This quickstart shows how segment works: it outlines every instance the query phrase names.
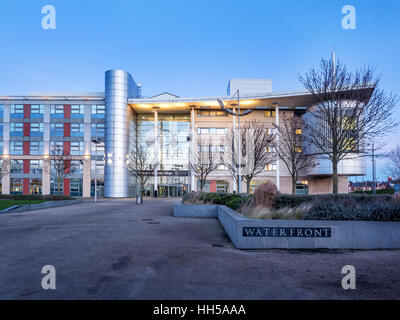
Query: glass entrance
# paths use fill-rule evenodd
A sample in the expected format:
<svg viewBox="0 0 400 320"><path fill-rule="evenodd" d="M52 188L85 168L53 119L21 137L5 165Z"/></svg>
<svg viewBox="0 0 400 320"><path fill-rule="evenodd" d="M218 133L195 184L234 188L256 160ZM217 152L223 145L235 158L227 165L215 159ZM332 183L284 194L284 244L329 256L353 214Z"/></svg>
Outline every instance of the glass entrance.
<svg viewBox="0 0 400 320"><path fill-rule="evenodd" d="M162 186L158 186L158 197L181 197L185 191L186 189L186 187L182 185L160 185Z"/></svg>

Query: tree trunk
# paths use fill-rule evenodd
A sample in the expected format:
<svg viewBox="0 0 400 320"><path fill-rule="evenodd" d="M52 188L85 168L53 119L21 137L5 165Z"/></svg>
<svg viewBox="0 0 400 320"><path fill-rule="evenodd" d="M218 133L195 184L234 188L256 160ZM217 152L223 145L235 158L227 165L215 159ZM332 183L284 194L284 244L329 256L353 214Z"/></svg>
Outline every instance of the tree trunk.
<svg viewBox="0 0 400 320"><path fill-rule="evenodd" d="M200 182L200 191L203 191L205 183L205 180L201 179Z"/></svg>
<svg viewBox="0 0 400 320"><path fill-rule="evenodd" d="M334 160L336 161L332 161L333 173L333 194L338 194L338 161Z"/></svg>
<svg viewBox="0 0 400 320"><path fill-rule="evenodd" d="M250 194L250 187L251 179L249 180L250 179L246 179L247 190L247 194Z"/></svg>
<svg viewBox="0 0 400 320"><path fill-rule="evenodd" d="M57 188L58 186L57 190L57 194L60 194L60 187L61 181L60 183L60 178L58 178L57 181Z"/></svg>
<svg viewBox="0 0 400 320"><path fill-rule="evenodd" d="M294 195L296 192L296 184L297 180L296 182L297 179L295 174L292 174L292 194Z"/></svg>

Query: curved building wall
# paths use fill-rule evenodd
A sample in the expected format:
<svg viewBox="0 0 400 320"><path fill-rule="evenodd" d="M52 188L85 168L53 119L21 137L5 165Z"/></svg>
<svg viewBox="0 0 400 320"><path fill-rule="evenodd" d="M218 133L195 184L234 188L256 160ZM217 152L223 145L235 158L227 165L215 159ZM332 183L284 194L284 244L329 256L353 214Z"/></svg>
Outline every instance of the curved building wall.
<svg viewBox="0 0 400 320"><path fill-rule="evenodd" d="M338 175L351 176L362 175L366 175L366 161L364 157L356 157L356 155L349 155L348 159L344 159L339 162L338 167ZM314 176L322 175L320 176L329 175L333 174L332 164L330 160L325 156L317 156L318 164L314 167L310 167L307 171L307 175Z"/></svg>
<svg viewBox="0 0 400 320"><path fill-rule="evenodd" d="M127 158L129 134L128 133L128 119L127 115L128 105L128 98L137 98L139 94L138 88L135 82L129 73L121 70L111 70L106 72L105 77L105 95L106 109L105 126L106 130L105 147L106 160L105 163L105 186L104 193L105 197L118 198L129 197L128 174L126 162Z"/></svg>
<svg viewBox="0 0 400 320"><path fill-rule="evenodd" d="M362 154L349 154L347 157L339 162L338 167L338 174L346 176L366 175L366 161ZM307 174L312 176L316 176L320 175L324 176L333 174L332 164L328 157L323 155L317 155L322 152L316 146L312 145L305 145L304 147L306 154L314 154L317 159L317 165L307 170ZM326 127L326 124L322 122L322 120L316 117L312 116L312 111L306 113L303 117L303 122L307 122L314 128L319 128L320 133L325 136L329 134ZM304 128L303 133L306 140L307 138L307 130L308 129ZM350 101L344 101L344 103L351 107L353 103ZM314 110L319 106L314 106L309 109Z"/></svg>

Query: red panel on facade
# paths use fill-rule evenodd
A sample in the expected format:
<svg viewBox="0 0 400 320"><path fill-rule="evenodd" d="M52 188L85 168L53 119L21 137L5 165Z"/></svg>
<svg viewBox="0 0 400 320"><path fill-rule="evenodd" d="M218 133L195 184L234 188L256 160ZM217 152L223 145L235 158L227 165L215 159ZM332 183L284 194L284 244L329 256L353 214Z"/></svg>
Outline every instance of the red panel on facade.
<svg viewBox="0 0 400 320"><path fill-rule="evenodd" d="M24 141L23 144L23 155L29 155L30 153L30 142L28 141Z"/></svg>
<svg viewBox="0 0 400 320"><path fill-rule="evenodd" d="M23 194L25 195L29 195L30 193L29 186L30 188L30 179L28 178L24 178L23 181Z"/></svg>
<svg viewBox="0 0 400 320"><path fill-rule="evenodd" d="M64 179L63 189L63 193L65 196L69 196L70 194L70 179Z"/></svg>
<svg viewBox="0 0 400 320"><path fill-rule="evenodd" d="M64 123L64 137L70 137L71 135L71 123Z"/></svg>
<svg viewBox="0 0 400 320"><path fill-rule="evenodd" d="M24 118L30 118L31 114L31 105L24 105Z"/></svg>
<svg viewBox="0 0 400 320"><path fill-rule="evenodd" d="M30 123L24 123L23 130L23 134L25 137L29 137L30 135Z"/></svg>
<svg viewBox="0 0 400 320"><path fill-rule="evenodd" d="M30 160L23 160L23 173L25 174L29 174L30 172Z"/></svg>
<svg viewBox="0 0 400 320"><path fill-rule="evenodd" d="M64 155L70 155L71 143L70 141L64 141L64 146L63 144L64 151Z"/></svg>
<svg viewBox="0 0 400 320"><path fill-rule="evenodd" d="M64 105L64 118L70 119L71 117L71 105Z"/></svg>
<svg viewBox="0 0 400 320"><path fill-rule="evenodd" d="M210 192L216 192L216 181L210 181Z"/></svg>
<svg viewBox="0 0 400 320"><path fill-rule="evenodd" d="M65 160L64 163L64 172L65 174L69 174L70 172L70 170L71 160Z"/></svg>

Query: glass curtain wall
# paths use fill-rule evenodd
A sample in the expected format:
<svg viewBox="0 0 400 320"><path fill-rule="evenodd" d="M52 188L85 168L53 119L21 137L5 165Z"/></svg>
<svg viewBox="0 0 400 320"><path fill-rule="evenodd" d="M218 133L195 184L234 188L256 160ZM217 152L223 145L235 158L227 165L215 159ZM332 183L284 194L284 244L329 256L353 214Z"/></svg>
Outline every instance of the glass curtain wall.
<svg viewBox="0 0 400 320"><path fill-rule="evenodd" d="M175 197L180 196L187 191L188 179L189 148L190 143L188 138L190 134L190 114L171 114L159 113L158 116L158 174L158 195L161 197ZM149 151L152 156L154 153L155 142L154 135L154 113L150 114L141 114L137 116L137 143ZM154 177L152 176L145 187L144 196L151 196L154 188Z"/></svg>

